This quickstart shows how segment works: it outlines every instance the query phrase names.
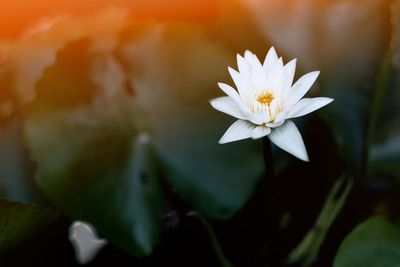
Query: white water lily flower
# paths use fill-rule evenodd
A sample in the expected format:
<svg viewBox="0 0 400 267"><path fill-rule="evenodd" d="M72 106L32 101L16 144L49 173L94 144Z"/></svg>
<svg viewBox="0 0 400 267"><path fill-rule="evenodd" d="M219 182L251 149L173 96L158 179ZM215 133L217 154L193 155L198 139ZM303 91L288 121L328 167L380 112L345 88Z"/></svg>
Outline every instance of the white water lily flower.
<svg viewBox="0 0 400 267"><path fill-rule="evenodd" d="M309 161L306 149L300 133L294 123L288 119L299 117L312 112L330 103L333 99L324 97L308 98L302 98L311 87L319 75L319 71L314 71L303 76L293 85L296 63L296 58L285 65L281 57L279 59L273 46L269 51L263 64L259 60L256 55L249 51L245 52L244 57L237 55L238 71L229 67L228 69L238 91L223 82L218 84L221 90L229 96L215 98L209 102L215 109L239 119L230 126L218 143L222 144L249 138L257 139L266 136L277 146L304 161Z"/></svg>

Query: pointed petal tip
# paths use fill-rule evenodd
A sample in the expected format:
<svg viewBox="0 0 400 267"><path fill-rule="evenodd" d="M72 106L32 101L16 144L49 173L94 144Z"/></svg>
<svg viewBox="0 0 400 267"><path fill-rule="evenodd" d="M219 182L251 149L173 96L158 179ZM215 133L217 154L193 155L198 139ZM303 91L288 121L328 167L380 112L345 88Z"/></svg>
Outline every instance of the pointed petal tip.
<svg viewBox="0 0 400 267"><path fill-rule="evenodd" d="M229 140L224 136L222 136L218 142L219 145L223 145L229 143L231 143L238 140Z"/></svg>
<svg viewBox="0 0 400 267"><path fill-rule="evenodd" d="M210 105L214 107L215 100L218 98L214 98L209 100Z"/></svg>
<svg viewBox="0 0 400 267"><path fill-rule="evenodd" d="M290 106L296 103L301 100L304 96L310 89L313 86L317 79L320 73L320 71L314 71L306 74L299 78L292 86L288 91L287 94L287 98L284 103L288 106Z"/></svg>
<svg viewBox="0 0 400 267"><path fill-rule="evenodd" d="M326 106L334 101L334 99L332 98L326 97L322 97L320 98L325 99L325 104L324 102L322 106L321 107L321 108L325 106Z"/></svg>
<svg viewBox="0 0 400 267"><path fill-rule="evenodd" d="M220 107L221 99L225 97L218 97L216 98L210 99L209 102L212 107L217 110L220 110L219 105Z"/></svg>
<svg viewBox="0 0 400 267"><path fill-rule="evenodd" d="M286 150L286 152L290 153L291 154L298 159L305 162L310 162L310 161L307 150L306 151L305 146L303 151L299 150L295 151L291 151L291 152ZM303 145L304 147L304 142Z"/></svg>
<svg viewBox="0 0 400 267"><path fill-rule="evenodd" d="M218 144L223 144L227 143L241 140L246 139L251 137L251 133L255 127L255 126L250 123L247 121L239 119L239 120L235 121L226 131L219 141Z"/></svg>
<svg viewBox="0 0 400 267"><path fill-rule="evenodd" d="M321 108L333 102L334 100L333 98L325 97L314 97L316 98L312 98L310 99L315 99L319 101L320 103L321 101L321 107L319 108Z"/></svg>
<svg viewBox="0 0 400 267"><path fill-rule="evenodd" d="M293 58L293 59L289 61L286 65L290 64L294 64L296 67L297 63L297 58Z"/></svg>
<svg viewBox="0 0 400 267"><path fill-rule="evenodd" d="M226 92L226 88L228 87L232 87L231 86L227 84L222 82L218 82L217 84L220 89L228 95L230 95Z"/></svg>
<svg viewBox="0 0 400 267"><path fill-rule="evenodd" d="M241 60L239 59L244 59L242 55L238 53L237 52L236 57L237 61Z"/></svg>
<svg viewBox="0 0 400 267"><path fill-rule="evenodd" d="M229 143L236 141L238 140L230 140L229 141L228 136L227 137L225 133L220 139L218 142L219 145L221 145Z"/></svg>
<svg viewBox="0 0 400 267"><path fill-rule="evenodd" d="M276 55L276 50L274 46L271 46L269 49L268 53L271 52L275 52Z"/></svg>
<svg viewBox="0 0 400 267"><path fill-rule="evenodd" d="M309 157L307 153L303 155L295 154L290 153L292 154L292 155L301 160L305 162L310 162Z"/></svg>
<svg viewBox="0 0 400 267"><path fill-rule="evenodd" d="M283 150L304 161L309 161L308 154L304 142L298 129L293 122L290 120L285 122L286 123L279 127L274 129L268 136L272 143L279 147Z"/></svg>
<svg viewBox="0 0 400 267"><path fill-rule="evenodd" d="M231 75L232 77L232 72L237 72L235 69L229 66L228 67L228 71Z"/></svg>
<svg viewBox="0 0 400 267"><path fill-rule="evenodd" d="M301 157L299 157L297 158L305 162L310 162L309 156L308 155L306 151L306 154Z"/></svg>
<svg viewBox="0 0 400 267"><path fill-rule="evenodd" d="M245 50L244 55L248 54L249 55L254 55L254 53L249 50Z"/></svg>

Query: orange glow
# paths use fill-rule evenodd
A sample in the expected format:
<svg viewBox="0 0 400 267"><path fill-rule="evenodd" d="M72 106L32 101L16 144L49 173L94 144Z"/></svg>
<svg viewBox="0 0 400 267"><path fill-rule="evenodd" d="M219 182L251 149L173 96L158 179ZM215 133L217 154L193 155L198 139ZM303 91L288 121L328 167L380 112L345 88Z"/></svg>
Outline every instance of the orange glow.
<svg viewBox="0 0 400 267"><path fill-rule="evenodd" d="M215 17L217 10L217 0L118 0L56 0L23 0L19 1L13 0L0 0L0 16L1 20L0 27L0 37L9 37L17 35L24 29L41 18L56 15L62 13L82 14L86 13L90 13L100 8L110 6L118 6L128 8L134 16L140 18L153 17L161 19L193 20L198 21L206 21Z"/></svg>

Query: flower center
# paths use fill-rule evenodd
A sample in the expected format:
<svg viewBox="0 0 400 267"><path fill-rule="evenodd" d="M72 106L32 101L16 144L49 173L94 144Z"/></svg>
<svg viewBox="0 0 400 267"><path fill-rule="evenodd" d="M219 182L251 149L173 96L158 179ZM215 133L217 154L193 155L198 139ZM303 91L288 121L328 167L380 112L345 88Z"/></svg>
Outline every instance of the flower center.
<svg viewBox="0 0 400 267"><path fill-rule="evenodd" d="M272 122L274 121L276 116L280 113L281 109L281 108L280 104L276 101L278 101L277 97L272 90L264 90L256 92L249 100L248 104L250 109L253 113L256 113L260 111L260 110L264 110L268 112L269 117L268 122Z"/></svg>
<svg viewBox="0 0 400 267"><path fill-rule="evenodd" d="M274 100L274 96L271 91L263 91L258 94L257 93L256 99L260 104L265 105L265 104L270 105L273 100Z"/></svg>

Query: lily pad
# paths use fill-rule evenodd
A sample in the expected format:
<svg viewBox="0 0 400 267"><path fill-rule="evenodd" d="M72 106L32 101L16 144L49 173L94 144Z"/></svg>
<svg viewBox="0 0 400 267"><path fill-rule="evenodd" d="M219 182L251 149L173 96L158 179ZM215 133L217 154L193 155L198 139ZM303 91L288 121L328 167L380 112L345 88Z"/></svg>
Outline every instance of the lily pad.
<svg viewBox="0 0 400 267"><path fill-rule="evenodd" d="M340 247L334 261L334 267L363 267L367 266L372 267L397 267L400 261L400 228L382 217L373 217L359 225L345 238Z"/></svg>
<svg viewBox="0 0 400 267"><path fill-rule="evenodd" d="M32 157L38 164L36 179L39 185L56 205L74 219L89 222L95 226L102 235L112 243L130 253L141 256L150 254L154 246L159 241L162 213L159 190L150 144L142 140L135 129L132 116L133 112L133 104L130 97L122 91L105 92L92 71L111 73L105 64L99 70L98 60L109 55L99 55L92 52L90 43L80 40L69 44L58 53L56 63L46 70L37 84L36 91L39 98L30 105L29 116L25 125L25 135ZM118 86L119 76L115 75L113 81Z"/></svg>
<svg viewBox="0 0 400 267"><path fill-rule="evenodd" d="M233 119L212 109L209 100L222 94L217 87L217 82L228 79L227 67L235 58L220 44L210 39L198 28L188 24L149 24L138 31L124 33L124 44L117 53L122 65L117 62L113 53L100 53L92 48L93 40L83 39L70 43L58 52L56 63L45 70L43 75L37 83L35 92L36 98L29 106L29 115L25 127L26 140L32 157L38 164L36 179L39 185L56 205L74 219L86 221L94 225L102 235L112 243L135 255L149 255L160 237L162 209L161 198L157 174L162 173L170 183L173 189L197 210L207 217L225 219L234 215L248 200L264 170L261 142L249 141L221 146L218 141ZM160 169L154 165L160 163Z"/></svg>

